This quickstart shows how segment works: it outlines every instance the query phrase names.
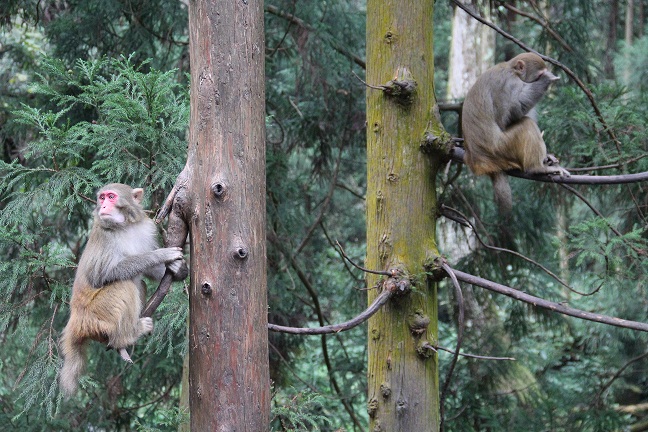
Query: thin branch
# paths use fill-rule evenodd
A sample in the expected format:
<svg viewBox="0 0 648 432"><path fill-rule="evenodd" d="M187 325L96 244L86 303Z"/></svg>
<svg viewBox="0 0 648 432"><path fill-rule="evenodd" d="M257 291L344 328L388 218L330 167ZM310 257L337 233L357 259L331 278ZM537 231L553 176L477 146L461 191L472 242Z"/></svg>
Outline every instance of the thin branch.
<svg viewBox="0 0 648 432"><path fill-rule="evenodd" d="M567 306L530 295L516 289L454 269L452 269L458 280L505 295L514 299L525 302L534 306L577 318L619 327L648 332L648 324L584 311Z"/></svg>
<svg viewBox="0 0 648 432"><path fill-rule="evenodd" d="M360 78L354 71L351 71L352 74L365 86L369 88L383 91L387 90L387 87L382 85L377 86L369 84L365 81Z"/></svg>
<svg viewBox="0 0 648 432"><path fill-rule="evenodd" d="M379 310L390 299L394 292L385 288L366 310L352 319L343 323L313 328L299 328L282 326L269 323L267 328L272 331L294 334L317 335L330 334L349 330L365 322Z"/></svg>
<svg viewBox="0 0 648 432"><path fill-rule="evenodd" d="M581 194L576 190L570 186L561 184L560 186L566 189L575 195L585 203L596 215L600 217L617 236L621 238L624 243L636 253L639 255L645 256L648 255L648 252L645 251L636 247L623 238L623 234L619 231L605 218L601 212L597 209Z"/></svg>
<svg viewBox="0 0 648 432"><path fill-rule="evenodd" d="M266 12L285 19L309 32L316 33L316 29L311 26L301 19L292 14L282 11L276 6L266 4L264 8L265 12ZM328 41L334 50L350 59L357 65L366 70L366 62L361 58L351 53L345 48L333 42Z"/></svg>
<svg viewBox="0 0 648 432"><path fill-rule="evenodd" d="M603 386L599 391L595 397L593 401L598 401L602 396L605 391L613 384L615 380L619 378L624 371L632 364L643 359L648 357L648 352L647 352L631 359L618 370Z"/></svg>
<svg viewBox="0 0 648 432"><path fill-rule="evenodd" d="M632 174L621 175L601 176L573 175L569 177L562 177L558 175L535 174L523 172L518 170L509 170L505 174L515 177L544 182L563 184L604 185L634 183L648 181L648 172L643 172ZM465 150L459 147L454 147L451 151L451 158L457 162L464 163Z"/></svg>
<svg viewBox="0 0 648 432"><path fill-rule="evenodd" d="M295 250L295 255L300 254L303 249L307 244L316 228L320 223L328 210L336 188L336 184L341 163L342 149L340 149L333 174L329 185L329 189L321 206L320 211L315 220L308 229L304 237L297 248Z"/></svg>
<svg viewBox="0 0 648 432"><path fill-rule="evenodd" d="M575 289L562 280L561 278L540 263L516 251L508 249L490 245L484 242L476 229L464 214L458 210L442 204L440 211L443 216L463 225L472 228L476 238L482 246L490 250L507 253L522 259L536 266L559 283L569 290L581 296L588 296L592 295L598 291L600 287L590 293L581 292ZM460 217L454 217L447 212L450 211L456 213Z"/></svg>
<svg viewBox="0 0 648 432"><path fill-rule="evenodd" d="M469 358L473 358L483 360L506 361L515 361L516 359L512 357L500 357L484 356L465 353L459 353L460 356ZM440 346L435 346L431 348L433 348L436 350L441 350L452 354L456 354L456 352L444 347Z"/></svg>
<svg viewBox="0 0 648 432"><path fill-rule="evenodd" d="M618 152L621 153L621 144L613 130L608 125L599 107L598 106L592 93L580 79L566 66L556 60L541 54L526 45L521 41L503 30L494 24L486 20L471 9L457 0L453 0L453 3L475 19L485 25L491 28L501 35L519 46L526 51L535 53L548 62L560 68L577 84L586 95L599 121L611 139L615 144Z"/></svg>
<svg viewBox="0 0 648 432"><path fill-rule="evenodd" d="M291 266L296 272L298 277L308 292L313 302L313 307L318 319L320 326L324 328L324 314L321 308L317 292L308 277L299 265L296 258L293 254L289 254L284 245L278 241L276 234L267 237L272 241L278 249L289 261ZM334 369L330 361L328 351L326 334L331 332L312 333L321 335L321 343L324 360L329 376L330 382L335 392L338 396L345 409L356 427L361 428L360 423L355 413L352 405L345 398L334 374ZM283 326L274 326L277 328L271 330L277 331Z"/></svg>
<svg viewBox="0 0 648 432"><path fill-rule="evenodd" d="M627 165L638 161L648 156L647 154L645 154L627 160L627 161L607 165L590 167L582 167L578 168L570 167L569 170L571 172L582 172L603 170L614 169L618 169L622 168Z"/></svg>
<svg viewBox="0 0 648 432"><path fill-rule="evenodd" d="M440 397L440 430L443 431L444 417L444 403L450 384L455 367L459 357L463 338L465 311L463 295L458 281L452 269L445 261L440 265L450 277L453 285L458 308L457 329L457 339L455 351L447 372Z"/></svg>
<svg viewBox="0 0 648 432"><path fill-rule="evenodd" d="M537 23L545 29L565 50L569 52L573 52L573 48L552 28L551 28L547 19L541 19L538 17L515 7L513 5L503 1L497 2L502 6L511 11L521 16L523 16Z"/></svg>
<svg viewBox="0 0 648 432"><path fill-rule="evenodd" d="M373 270L367 269L358 265L349 258L346 254L344 250L338 241L335 241L343 257L356 268L366 273L388 276L389 277L395 276L394 271L387 271Z"/></svg>

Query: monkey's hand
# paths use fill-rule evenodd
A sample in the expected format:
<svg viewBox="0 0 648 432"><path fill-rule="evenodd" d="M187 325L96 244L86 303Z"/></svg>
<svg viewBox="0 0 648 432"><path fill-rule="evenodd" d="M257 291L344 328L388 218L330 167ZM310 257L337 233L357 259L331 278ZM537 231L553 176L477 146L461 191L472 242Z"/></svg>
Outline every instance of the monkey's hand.
<svg viewBox="0 0 648 432"><path fill-rule="evenodd" d="M167 248L161 248L154 251L154 253L158 256L160 260L166 264L169 264L177 260L183 260L183 255L182 248L178 247L169 247Z"/></svg>
<svg viewBox="0 0 648 432"><path fill-rule="evenodd" d="M188 267L184 259L179 259L167 264L167 268L173 273L173 278L175 281L184 280L188 275Z"/></svg>
<svg viewBox="0 0 648 432"><path fill-rule="evenodd" d="M567 170L559 165L559 160L552 154L548 154L543 162L547 169L547 173L560 175L562 177L570 177L571 175Z"/></svg>

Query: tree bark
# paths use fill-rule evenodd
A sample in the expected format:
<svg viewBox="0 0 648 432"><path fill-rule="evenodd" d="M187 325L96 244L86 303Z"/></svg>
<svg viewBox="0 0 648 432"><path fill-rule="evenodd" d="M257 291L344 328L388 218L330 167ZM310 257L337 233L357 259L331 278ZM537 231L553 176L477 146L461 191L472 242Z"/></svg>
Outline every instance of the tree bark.
<svg viewBox="0 0 648 432"><path fill-rule="evenodd" d="M435 431L439 426L438 371L437 355L421 348L427 341L434 346L437 340L437 308L436 285L426 277L426 263L438 254L435 242L436 202L434 178L439 165L435 155L427 156L420 149L427 134L438 135L442 128L434 113L435 99L433 83L433 0L369 0L367 7L367 82L372 85L386 84L390 79L398 82L397 87L412 88L404 83L416 81L416 90L407 97L396 97L392 91L367 90L367 161L368 179L367 202L367 267L373 269L400 269L415 288L391 301L369 320L368 383L368 406L371 431ZM384 277L367 275L368 288L380 287L369 291L370 304L383 288Z"/></svg>
<svg viewBox="0 0 648 432"><path fill-rule="evenodd" d="M259 1L194 0L190 2L189 15L191 72L191 114L187 165L181 177L186 179L186 187L179 192L173 205L184 212L191 236L191 278L190 287L189 370L191 431L269 431L270 386L268 361L265 226L265 122L263 4Z"/></svg>

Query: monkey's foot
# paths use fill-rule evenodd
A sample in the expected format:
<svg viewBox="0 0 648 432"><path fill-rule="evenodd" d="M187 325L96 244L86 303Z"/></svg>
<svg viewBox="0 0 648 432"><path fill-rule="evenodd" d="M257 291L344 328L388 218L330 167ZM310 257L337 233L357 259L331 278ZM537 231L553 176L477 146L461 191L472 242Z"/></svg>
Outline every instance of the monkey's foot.
<svg viewBox="0 0 648 432"><path fill-rule="evenodd" d="M151 333L154 327L152 318L149 317L139 318L140 329L140 333L141 335L149 333Z"/></svg>
<svg viewBox="0 0 648 432"><path fill-rule="evenodd" d="M126 349L124 348L120 348L118 351L120 355L123 360L129 363L133 363Z"/></svg>

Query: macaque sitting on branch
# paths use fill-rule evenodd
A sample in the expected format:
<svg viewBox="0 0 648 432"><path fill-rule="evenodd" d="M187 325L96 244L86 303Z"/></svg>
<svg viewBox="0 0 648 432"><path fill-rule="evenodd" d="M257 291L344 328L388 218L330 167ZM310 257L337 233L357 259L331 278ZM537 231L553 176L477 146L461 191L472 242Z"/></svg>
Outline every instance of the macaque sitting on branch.
<svg viewBox="0 0 648 432"><path fill-rule="evenodd" d="M530 173L557 174L561 176L570 176L567 170L553 163L554 158L547 158L546 147L543 136L536 123L534 108L552 82L559 79L549 71L541 57L532 53L524 53L491 68L481 75L466 96L463 107L462 127L464 135L465 161L475 175L489 175L493 183L495 200L501 212L505 214L510 213L512 206L511 192L505 170L519 170Z"/></svg>
<svg viewBox="0 0 648 432"><path fill-rule="evenodd" d="M117 350L125 361L132 362L126 348L134 344L139 337L154 330L151 317L139 318L146 298L141 276L145 275L160 281L167 267L177 280L185 279L189 271L183 258L182 247L159 248L155 224L146 215L141 205L143 189L115 183L104 186L97 194L97 203L94 213L94 222L87 244L79 262L72 290L69 320L62 334L61 345L64 361L60 376L60 388L67 398L76 392L79 378L85 368L87 343L91 338Z"/></svg>

